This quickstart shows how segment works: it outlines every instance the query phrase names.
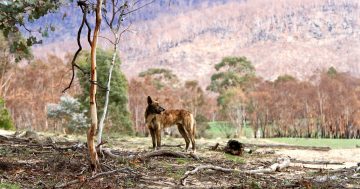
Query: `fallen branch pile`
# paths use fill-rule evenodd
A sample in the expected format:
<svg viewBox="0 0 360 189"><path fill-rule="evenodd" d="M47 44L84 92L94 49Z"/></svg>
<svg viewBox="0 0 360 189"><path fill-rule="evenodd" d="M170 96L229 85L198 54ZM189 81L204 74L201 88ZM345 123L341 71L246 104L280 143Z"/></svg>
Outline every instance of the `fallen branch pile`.
<svg viewBox="0 0 360 189"><path fill-rule="evenodd" d="M106 172L102 172L95 175L89 178L84 177L80 177L77 179L64 183L55 185L54 188L64 188L74 184L81 183L83 183L97 178L100 177L112 174L119 172L123 172L127 173L134 172L131 169L127 168L122 168L124 169L119 169L113 170Z"/></svg>
<svg viewBox="0 0 360 189"><path fill-rule="evenodd" d="M233 169L223 168L218 166L210 165L201 165L197 167L193 170L191 171L187 171L184 175L180 180L180 184L184 186L186 185L186 179L191 175L193 175L199 171L208 169L213 170L225 172L240 172L248 174L268 173L282 170L290 165L290 159L288 158L279 158L277 162L278 163L275 163L268 168L259 169L253 170L245 170Z"/></svg>

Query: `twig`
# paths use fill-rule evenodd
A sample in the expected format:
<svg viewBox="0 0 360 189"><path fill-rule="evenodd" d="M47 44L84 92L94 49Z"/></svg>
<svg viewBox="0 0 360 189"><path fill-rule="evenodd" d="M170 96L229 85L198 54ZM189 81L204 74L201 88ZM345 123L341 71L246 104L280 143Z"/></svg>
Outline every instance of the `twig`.
<svg viewBox="0 0 360 189"><path fill-rule="evenodd" d="M106 141L101 141L101 143L100 143L95 147L98 148L103 145L109 143Z"/></svg>
<svg viewBox="0 0 360 189"><path fill-rule="evenodd" d="M218 146L219 148L219 143L216 143L214 146L210 147L210 150L214 151L217 150Z"/></svg>
<svg viewBox="0 0 360 189"><path fill-rule="evenodd" d="M196 173L201 170L208 169L220 171L225 172L240 172L240 170L235 169L231 169L223 168L218 166L208 165L201 165L195 168L195 169L191 171L187 171L184 175L180 180L181 185L185 186L186 182L186 178L190 175L194 175Z"/></svg>
<svg viewBox="0 0 360 189"><path fill-rule="evenodd" d="M95 175L89 178L82 179L78 179L74 180L61 184L55 185L54 188L62 188L75 184L82 182L84 182L92 180L97 178L103 176L111 174L122 171L127 170L129 170L129 168L125 168L121 169L118 169L106 172L103 172Z"/></svg>
<svg viewBox="0 0 360 189"><path fill-rule="evenodd" d="M124 13L124 15L127 15L140 9L155 2L155 0L153 0L139 7L128 12Z"/></svg>
<svg viewBox="0 0 360 189"><path fill-rule="evenodd" d="M100 36L100 34L98 37L105 39L110 43L113 45L115 45L115 43L110 39L104 36Z"/></svg>

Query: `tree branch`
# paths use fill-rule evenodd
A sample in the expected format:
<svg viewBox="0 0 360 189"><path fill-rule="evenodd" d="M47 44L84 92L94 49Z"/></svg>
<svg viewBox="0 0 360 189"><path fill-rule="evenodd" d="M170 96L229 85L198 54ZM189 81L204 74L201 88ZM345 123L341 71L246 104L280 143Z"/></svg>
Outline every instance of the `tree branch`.
<svg viewBox="0 0 360 189"><path fill-rule="evenodd" d="M124 13L124 15L127 15L140 9L155 2L155 0L153 0L139 7L128 12Z"/></svg>
<svg viewBox="0 0 360 189"><path fill-rule="evenodd" d="M81 6L87 6L86 5L79 3L78 4L82 10L83 14L83 18L77 34L77 39L78 49L75 54L71 62L72 68L72 76L71 80L69 84L62 92L64 93L69 89L70 89L72 84L75 77L75 67L82 71L85 75L89 73L87 72L75 63L77 57L80 52L81 52L82 48L81 41L80 42L82 29L86 20L86 7L84 8ZM90 34L90 30L91 31L89 27L89 32ZM91 44L91 41L88 42Z"/></svg>
<svg viewBox="0 0 360 189"><path fill-rule="evenodd" d="M104 36L100 36L100 34L98 37L105 39L110 43L113 45L115 45L115 43L110 39Z"/></svg>

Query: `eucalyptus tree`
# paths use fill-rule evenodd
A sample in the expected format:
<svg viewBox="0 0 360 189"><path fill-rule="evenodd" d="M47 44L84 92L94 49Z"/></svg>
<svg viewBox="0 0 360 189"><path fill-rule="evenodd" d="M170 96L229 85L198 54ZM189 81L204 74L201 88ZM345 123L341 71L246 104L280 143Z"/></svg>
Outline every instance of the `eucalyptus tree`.
<svg viewBox="0 0 360 189"><path fill-rule="evenodd" d="M211 91L219 93L218 103L221 107L222 111L229 120L238 128L236 131L236 135L241 136L242 126L246 124L246 96L245 94L256 77L255 76L255 69L250 61L245 57L224 57L221 62L215 65L216 72L211 77L211 82L207 89Z"/></svg>

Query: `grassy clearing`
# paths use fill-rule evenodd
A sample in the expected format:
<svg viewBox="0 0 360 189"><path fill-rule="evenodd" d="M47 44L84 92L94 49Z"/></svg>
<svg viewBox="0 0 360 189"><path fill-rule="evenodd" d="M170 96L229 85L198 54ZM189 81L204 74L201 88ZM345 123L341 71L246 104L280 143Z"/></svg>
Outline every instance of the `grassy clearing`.
<svg viewBox="0 0 360 189"><path fill-rule="evenodd" d="M0 183L0 189L20 189L20 186L16 184L4 183Z"/></svg>
<svg viewBox="0 0 360 189"><path fill-rule="evenodd" d="M304 138L271 138L267 140L269 140L275 142L288 144L293 145L306 146L310 146L329 147L335 149L355 148L356 148L356 144L360 146L360 139L324 139Z"/></svg>
<svg viewBox="0 0 360 189"><path fill-rule="evenodd" d="M191 161L187 158L176 158L177 165L178 164L185 164L190 162Z"/></svg>
<svg viewBox="0 0 360 189"><path fill-rule="evenodd" d="M213 138L218 138L216 137L225 138L229 138L234 137L237 128L232 125L231 123L222 121L216 121L212 122L208 122L209 128L206 132L207 135L212 137ZM242 129L242 133L241 135L246 137L247 138L253 138L253 130L249 127L247 126Z"/></svg>

